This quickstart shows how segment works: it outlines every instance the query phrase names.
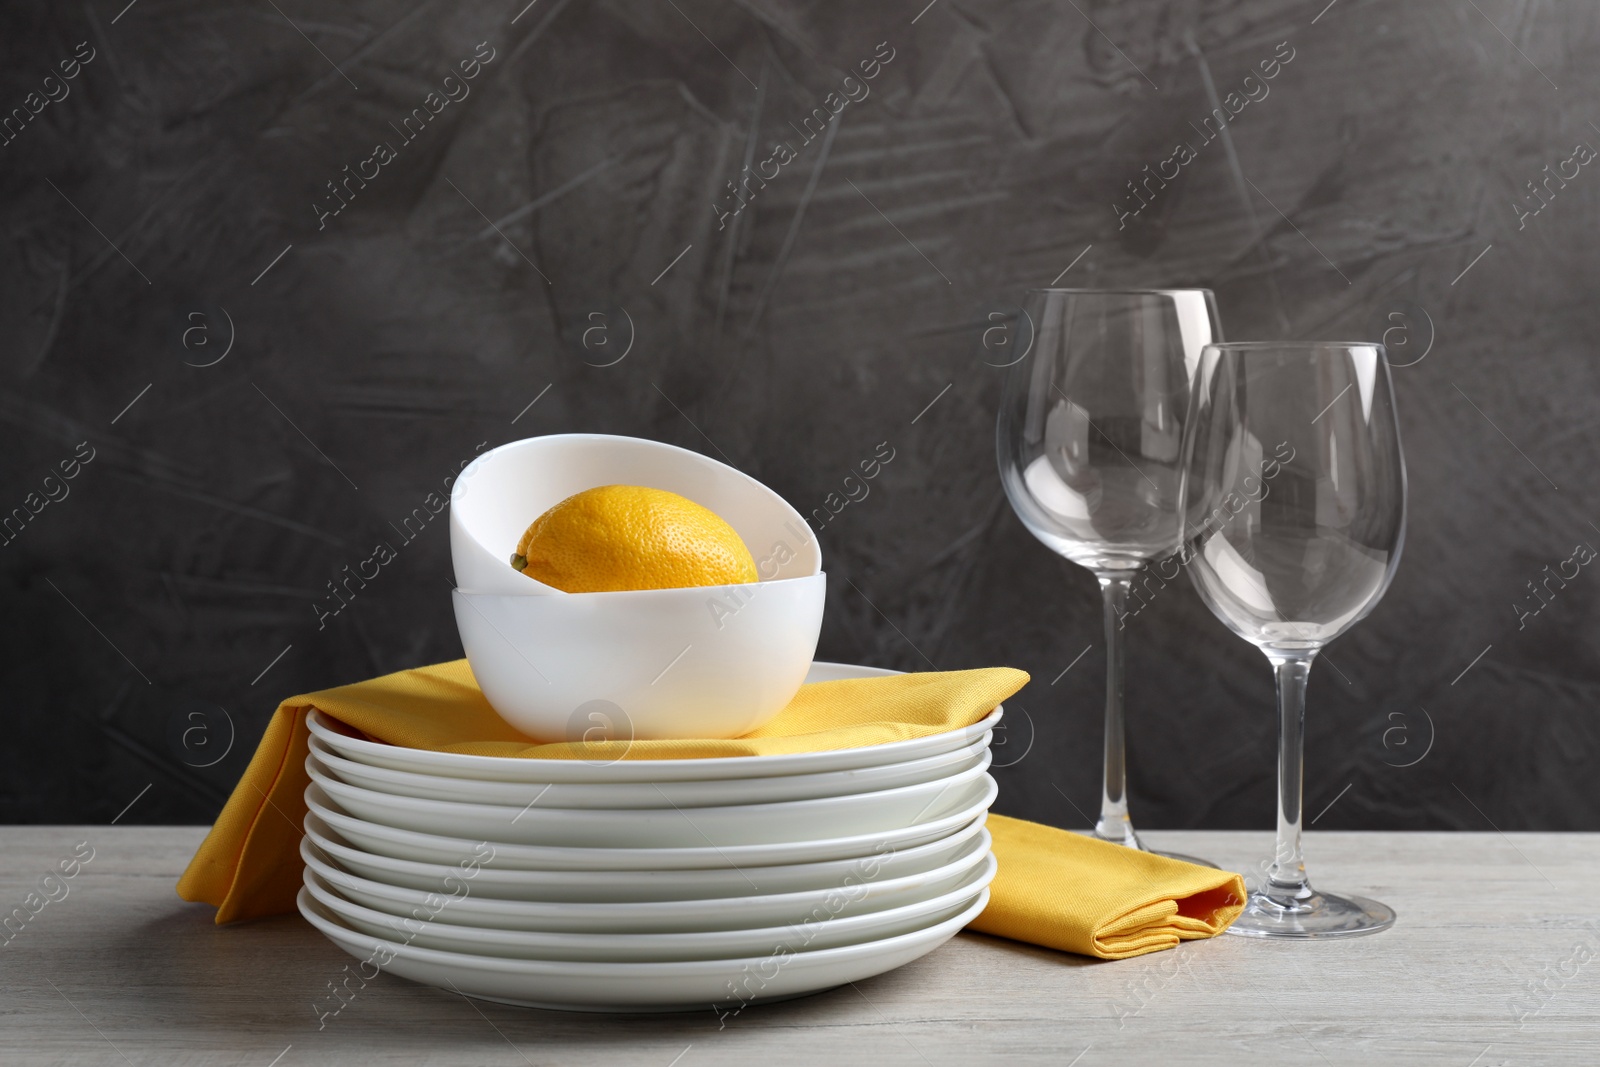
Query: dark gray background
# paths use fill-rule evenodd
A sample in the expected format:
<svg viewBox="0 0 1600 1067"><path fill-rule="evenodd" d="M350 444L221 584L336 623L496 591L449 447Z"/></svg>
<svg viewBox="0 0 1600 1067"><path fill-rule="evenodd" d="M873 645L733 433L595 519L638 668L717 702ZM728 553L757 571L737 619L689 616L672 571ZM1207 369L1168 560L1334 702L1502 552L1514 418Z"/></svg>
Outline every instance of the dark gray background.
<svg viewBox="0 0 1600 1067"><path fill-rule="evenodd" d="M1035 678L1012 704L999 810L1079 826L1097 806L1102 645L1094 580L1033 541L1003 503L992 452L1000 360L980 342L987 313L1044 284L1214 287L1230 338L1390 337L1395 373L1411 480L1410 541L1387 599L1313 671L1306 810L1321 828L1599 829L1596 576L1586 569L1520 630L1515 606L1545 568L1600 540L1594 521L1597 172L1588 166L1520 229L1515 199L1582 141L1594 146L1600 9L1581 0L1135 2L733 3L687 0L244 3L94 0L89 5L5 4L0 108L17 107L84 40L97 56L0 154L1 509L16 507L84 440L96 457L0 554L5 589L0 820L62 822L128 822L209 821L282 696L461 654L450 611L447 530L439 519L321 632L311 605L483 443L567 430L642 435L725 457L810 513L883 441L896 458L820 535L831 581L822 657L909 669L1014 664ZM1129 689L1133 812L1143 827L1270 827L1275 728L1267 663L1175 584L1132 623ZM1146 212L1120 232L1112 205L1209 110L1204 76L1224 95L1287 40L1295 58ZM484 40L496 58L325 230L312 206L344 164L354 165ZM804 146L791 130L884 41L895 56L827 137ZM720 232L711 202L779 137L799 156Z"/></svg>

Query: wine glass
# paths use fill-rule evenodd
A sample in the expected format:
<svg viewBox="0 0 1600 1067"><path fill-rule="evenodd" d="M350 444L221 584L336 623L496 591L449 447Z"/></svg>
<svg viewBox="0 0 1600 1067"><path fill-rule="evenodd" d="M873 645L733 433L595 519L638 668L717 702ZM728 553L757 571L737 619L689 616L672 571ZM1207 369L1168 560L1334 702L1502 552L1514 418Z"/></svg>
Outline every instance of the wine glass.
<svg viewBox="0 0 1600 1067"><path fill-rule="evenodd" d="M1185 448L1185 494L1190 530L1185 552L1189 574L1205 603L1232 631L1263 650L1275 671L1280 719L1276 855L1230 932L1272 938L1320 938L1377 932L1392 925L1396 914L1381 902L1316 892L1307 880L1301 847L1304 706L1308 673L1319 650L1369 613L1383 595L1396 568L1404 540L1406 480L1385 349L1377 343L1267 342L1207 345L1196 377Z"/></svg>
<svg viewBox="0 0 1600 1067"><path fill-rule="evenodd" d="M1011 505L1029 531L1052 550L1095 574L1102 592L1107 663L1103 785L1100 814L1092 834L1103 840L1143 849L1128 816L1125 767L1123 631L1133 586L1150 562L1170 555L1182 545L1181 460L1191 380L1204 345L1221 338L1214 298L1209 290L1092 290L1046 289L1029 291L1022 307L1022 326L1033 331L1027 353L1010 366L997 425L997 449L1002 483Z"/></svg>

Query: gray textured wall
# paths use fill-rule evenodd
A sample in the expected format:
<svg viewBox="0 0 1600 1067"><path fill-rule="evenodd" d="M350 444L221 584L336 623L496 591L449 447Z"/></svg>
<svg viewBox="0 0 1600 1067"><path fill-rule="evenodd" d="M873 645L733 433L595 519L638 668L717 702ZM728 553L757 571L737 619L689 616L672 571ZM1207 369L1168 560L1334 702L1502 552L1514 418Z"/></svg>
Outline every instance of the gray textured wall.
<svg viewBox="0 0 1600 1067"><path fill-rule="evenodd" d="M987 313L1064 274L1061 284L1214 287L1229 337L1389 337L1395 371L1411 477L1410 543L1388 598L1313 672L1307 808L1319 827L1598 828L1596 589L1589 567L1537 602L1526 585L1600 537L1594 522L1596 228L1600 175L1575 145L1599 145L1596 64L1600 9L1578 0L1250 0L879 3L657 0L218 2L91 0L90 5L5 4L0 108L24 108L0 150L1 508L52 500L0 549L5 591L0 819L46 821L124 821L207 821L220 805L279 696L460 654L450 611L447 530L434 523L320 632L313 606L342 566L355 563L479 447L541 432L596 431L650 436L727 458L810 512L884 441L896 457L821 533L831 584L823 656L908 669L1011 663L1035 675L1014 705L1000 810L1071 824L1097 804L1100 635L1094 581L1033 541L1002 502L991 430L1000 376L981 340ZM1129 683L1133 814L1145 826L1270 826L1274 732L1267 664L1175 585L1134 621ZM726 183L780 140L795 153L737 216ZM1179 174L1135 215L1126 185L1148 166ZM833 131L806 141L802 118L849 91ZM1209 85L1232 116L1227 139L1203 140ZM327 185L348 167L371 177L340 210ZM398 127L432 93L436 114L409 140ZM1547 165L1566 174L1538 201L1525 186Z"/></svg>

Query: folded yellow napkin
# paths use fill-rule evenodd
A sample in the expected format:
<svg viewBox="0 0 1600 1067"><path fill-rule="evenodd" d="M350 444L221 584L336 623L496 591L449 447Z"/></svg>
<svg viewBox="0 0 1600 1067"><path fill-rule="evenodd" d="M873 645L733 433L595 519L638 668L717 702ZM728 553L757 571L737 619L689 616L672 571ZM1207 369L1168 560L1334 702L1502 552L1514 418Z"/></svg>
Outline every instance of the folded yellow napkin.
<svg viewBox="0 0 1600 1067"><path fill-rule="evenodd" d="M1246 894L1242 876L1127 848L1079 834L993 814L987 821L999 867L988 906L969 929L1104 959L1121 959L1173 947L1180 941L1216 936L1228 927L1243 909Z"/></svg>
<svg viewBox="0 0 1600 1067"><path fill-rule="evenodd" d="M944 732L973 724L1027 683L1027 673L1007 668L887 676L806 684L785 710L762 728L737 739L539 744L515 732L486 703L464 659L398 673L285 700L280 705L239 784L177 885L180 897L216 905L218 923L292 912L303 869L298 850L304 816L310 708L373 739L405 747L503 757L664 759L770 755L861 747ZM972 929L1058 949L1114 960L1172 947L1180 940L1213 936L1227 927L1243 908L1244 888L1240 876L1136 851L1041 825L992 814L988 822L999 867L989 904Z"/></svg>
<svg viewBox="0 0 1600 1067"><path fill-rule="evenodd" d="M214 904L218 923L293 912L303 869L298 854L308 778L304 766L308 753L307 712L311 707L373 739L405 747L501 757L609 759L659 759L758 756L862 747L945 732L976 723L1030 680L1025 672L1008 668L883 676L804 685L785 710L761 728L735 739L539 744L506 725L485 700L464 659L290 698L280 704L239 784L176 886L181 898Z"/></svg>

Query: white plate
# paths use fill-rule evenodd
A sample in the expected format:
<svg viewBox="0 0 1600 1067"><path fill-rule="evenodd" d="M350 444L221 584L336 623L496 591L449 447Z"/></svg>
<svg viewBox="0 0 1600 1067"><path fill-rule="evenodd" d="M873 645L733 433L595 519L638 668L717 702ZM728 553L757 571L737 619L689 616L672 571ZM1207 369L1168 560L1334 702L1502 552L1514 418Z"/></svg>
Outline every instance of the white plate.
<svg viewBox="0 0 1600 1067"><path fill-rule="evenodd" d="M391 796L336 781L322 772L314 756L306 757L307 774L341 807L357 817L404 829L497 842L562 846L642 848L745 845L812 839L821 827L838 835L883 832L938 818L964 807L988 789L990 753L985 752L979 765L957 774L922 784L849 796L766 804L674 809L565 809L533 804L522 807L460 803Z"/></svg>
<svg viewBox="0 0 1600 1067"><path fill-rule="evenodd" d="M654 808L724 806L843 796L923 783L966 770L979 764L993 734L988 731L964 748L915 760L843 771L758 778L695 781L570 784L512 783L410 773L365 764L339 757L320 737L310 737L310 748L324 770L343 782L390 795L459 802L523 806L533 802L552 808Z"/></svg>
<svg viewBox="0 0 1600 1067"><path fill-rule="evenodd" d="M767 867L688 870L559 870L555 871L499 869L494 854L485 858L470 879L471 893L491 899L584 902L640 902L728 897L833 888L861 864L860 859ZM384 884L448 894L466 880L461 866L416 862L377 855L348 846L317 814L310 813L303 824L307 836L327 856L350 873ZM975 838L987 849L989 839L980 822L974 822L942 840L907 850L881 849L874 856L877 880L934 870L956 859Z"/></svg>
<svg viewBox="0 0 1600 1067"><path fill-rule="evenodd" d="M311 732L345 758L365 764L416 773L488 781L547 783L588 783L698 781L731 778L754 778L848 770L918 759L969 746L998 723L1004 710L999 706L985 718L969 726L937 734L873 746L791 754L700 759L630 760L601 764L580 760L491 757L415 749L349 737L328 727L316 711L307 716ZM892 675L900 672L860 666L815 661L806 677L807 682Z"/></svg>
<svg viewBox="0 0 1600 1067"><path fill-rule="evenodd" d="M969 880L950 891L927 900L877 912L841 916L791 925L739 930L649 934L577 933L499 930L451 924L438 919L424 922L395 916L348 901L307 868L303 882L313 897L339 920L362 933L408 945L444 951L519 959L603 962L652 962L721 959L771 953L784 947L790 951L812 951L896 936L936 925L964 911L987 884L985 868L974 872Z"/></svg>
<svg viewBox="0 0 1600 1067"><path fill-rule="evenodd" d="M999 789L993 785L964 808L949 815L893 831L772 844L717 847L703 845L689 848L597 848L495 844L495 867L505 870L561 871L584 870L674 870L763 867L851 859L887 849L906 850L934 842L973 822L982 823ZM356 818L341 810L314 782L305 791L306 806L349 842L370 853L421 862L452 865L466 861L477 852L482 841L408 831Z"/></svg>
<svg viewBox="0 0 1600 1067"><path fill-rule="evenodd" d="M808 918L875 912L921 901L946 893L965 882L974 870L994 868L994 857L978 842L971 843L957 859L931 871L894 878L873 878L866 860L857 874L843 878L831 889L765 895L657 902L589 903L514 901L488 899L472 895L470 879L463 879L453 894L432 893L389 885L343 872L322 855L309 840L301 839L301 857L320 878L347 899L381 912L423 920L442 918L452 924L502 930L630 933L654 933L742 929L804 922Z"/></svg>
<svg viewBox="0 0 1600 1067"><path fill-rule="evenodd" d="M982 912L990 896L985 889L965 911L925 929L880 940L822 950L721 960L645 963L533 961L443 952L360 934L341 923L303 889L296 900L302 915L338 946L367 965L378 967L401 977L483 999L523 1006L590 1011L693 1011L795 997L871 977L913 961L941 945Z"/></svg>

